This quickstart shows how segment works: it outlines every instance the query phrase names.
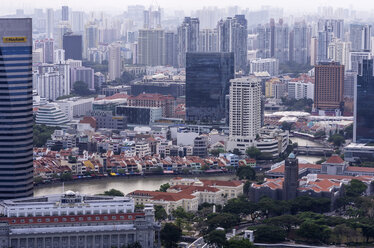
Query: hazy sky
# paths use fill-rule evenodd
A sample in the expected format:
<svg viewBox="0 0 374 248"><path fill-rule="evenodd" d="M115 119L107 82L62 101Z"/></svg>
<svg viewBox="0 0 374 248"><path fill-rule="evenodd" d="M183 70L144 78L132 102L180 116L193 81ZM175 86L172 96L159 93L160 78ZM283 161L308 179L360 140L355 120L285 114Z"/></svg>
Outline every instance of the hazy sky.
<svg viewBox="0 0 374 248"><path fill-rule="evenodd" d="M374 10L374 0L291 0L156 0L74 0L0 0L1 4L0 10L2 14L9 13L14 13L15 9L22 8L30 11L34 8L45 8L47 7L58 8L62 5L67 5L77 10L92 11L108 11L121 12L126 9L127 5L141 4L147 6L156 3L165 9L175 9L188 11L192 9L198 9L204 6L215 6L224 7L230 5L237 5L242 8L257 9L264 5L269 5L278 7L282 7L293 12L297 11L306 12L316 11L318 6L323 6L344 7L348 8L353 6L354 9L361 10Z"/></svg>

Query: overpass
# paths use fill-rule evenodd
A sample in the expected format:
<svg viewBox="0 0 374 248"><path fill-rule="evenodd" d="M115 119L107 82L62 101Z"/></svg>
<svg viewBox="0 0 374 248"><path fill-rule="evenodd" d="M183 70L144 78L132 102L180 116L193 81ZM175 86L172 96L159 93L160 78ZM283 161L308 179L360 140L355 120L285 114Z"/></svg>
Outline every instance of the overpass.
<svg viewBox="0 0 374 248"><path fill-rule="evenodd" d="M310 155L323 156L328 157L326 156L331 156L334 152L334 150L333 149L329 147L317 146L296 146L298 147L294 148L294 152L298 154L299 155Z"/></svg>

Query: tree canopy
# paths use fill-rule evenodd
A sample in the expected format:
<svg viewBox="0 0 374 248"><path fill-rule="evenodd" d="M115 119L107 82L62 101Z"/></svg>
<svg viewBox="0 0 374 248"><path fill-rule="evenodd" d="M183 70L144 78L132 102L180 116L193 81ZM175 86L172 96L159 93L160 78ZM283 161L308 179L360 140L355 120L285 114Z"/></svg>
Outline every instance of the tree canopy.
<svg viewBox="0 0 374 248"><path fill-rule="evenodd" d="M73 85L73 93L80 96L87 96L91 94L91 92L88 87L88 86L85 82L81 81L75 81Z"/></svg>
<svg viewBox="0 0 374 248"><path fill-rule="evenodd" d="M177 247L177 243L180 239L182 235L182 230L177 226L171 223L166 223L161 230L160 235L162 243L166 248L172 248Z"/></svg>
<svg viewBox="0 0 374 248"><path fill-rule="evenodd" d="M104 195L111 196L124 196L124 193L118 190L114 189L110 189L109 191L105 191L104 194Z"/></svg>

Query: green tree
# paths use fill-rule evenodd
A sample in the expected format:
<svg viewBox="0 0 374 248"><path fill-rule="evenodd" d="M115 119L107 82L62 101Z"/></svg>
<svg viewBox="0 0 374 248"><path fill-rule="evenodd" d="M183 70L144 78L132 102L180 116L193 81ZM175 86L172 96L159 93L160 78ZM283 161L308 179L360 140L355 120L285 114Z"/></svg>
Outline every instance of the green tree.
<svg viewBox="0 0 374 248"><path fill-rule="evenodd" d="M118 190L114 189L110 189L109 191L105 191L104 194L104 195L111 196L124 196L124 193Z"/></svg>
<svg viewBox="0 0 374 248"><path fill-rule="evenodd" d="M218 148L216 149L212 149L210 152L210 154L216 157L218 157L220 153L224 153L226 151L222 148Z"/></svg>
<svg viewBox="0 0 374 248"><path fill-rule="evenodd" d="M204 237L205 242L211 245L215 245L217 247L223 247L226 243L226 236L225 231L221 230L213 230L205 236Z"/></svg>
<svg viewBox="0 0 374 248"><path fill-rule="evenodd" d="M163 227L160 232L160 237L163 245L167 248L172 248L177 247L177 243L180 239L182 235L182 230L177 226L171 223L166 223Z"/></svg>
<svg viewBox="0 0 374 248"><path fill-rule="evenodd" d="M340 147L345 141L344 135L343 137L341 134L335 134L331 136L330 136L328 140L328 141L333 143L335 145L333 146Z"/></svg>
<svg viewBox="0 0 374 248"><path fill-rule="evenodd" d="M162 184L160 187L159 191L162 192L167 192L167 188L168 190L170 188L170 184L168 183L164 183L166 184Z"/></svg>
<svg viewBox="0 0 374 248"><path fill-rule="evenodd" d="M76 81L73 85L73 93L80 96L87 96L91 94L91 92L88 88L88 86L85 82L81 81Z"/></svg>
<svg viewBox="0 0 374 248"><path fill-rule="evenodd" d="M286 234L284 230L281 227L272 225L261 225L256 228L255 233L255 242L259 242L274 243L281 242L285 240Z"/></svg>
<svg viewBox="0 0 374 248"><path fill-rule="evenodd" d="M181 207L177 207L176 209L172 211L172 216L176 218L186 219L190 219L189 220L193 218L193 214L189 212L187 212Z"/></svg>
<svg viewBox="0 0 374 248"><path fill-rule="evenodd" d="M61 128L59 127L53 127L47 126L43 124L42 125L34 124L33 127L33 145L36 147L41 147L45 145L47 141L47 140L51 138L51 136L55 130L59 130Z"/></svg>
<svg viewBox="0 0 374 248"><path fill-rule="evenodd" d="M155 205L154 207L155 211L155 219L159 221L166 220L167 218L167 214L164 208L165 207L163 207L159 205Z"/></svg>
<svg viewBox="0 0 374 248"><path fill-rule="evenodd" d="M293 126L293 123L284 121L283 123L282 121L281 128L281 129L285 131L289 131L290 132Z"/></svg>
<svg viewBox="0 0 374 248"><path fill-rule="evenodd" d="M240 223L240 219L238 215L229 213L216 213L208 216L207 219L206 224L208 225L208 229L211 230L213 230L217 228L217 227L221 227L227 229L237 225Z"/></svg>
<svg viewBox="0 0 374 248"><path fill-rule="evenodd" d="M240 197L238 198L230 199L227 203L223 208L223 212L240 215L247 215L252 213L256 211L257 209L257 205L253 202L249 201L246 197Z"/></svg>
<svg viewBox="0 0 374 248"><path fill-rule="evenodd" d="M252 167L248 166L240 166L237 170L236 175L240 178L238 179L242 179L255 180L256 178L256 173L254 169Z"/></svg>
<svg viewBox="0 0 374 248"><path fill-rule="evenodd" d="M365 184L361 181L356 179L352 179L346 187L346 196L351 197L356 197L360 196L365 192L367 188L366 184Z"/></svg>
<svg viewBox="0 0 374 248"><path fill-rule="evenodd" d="M289 233L291 230L291 228L300 224L300 221L296 216L292 215L282 215L280 216L274 217L267 220L266 219L266 223L276 226L280 226L281 227Z"/></svg>
<svg viewBox="0 0 374 248"><path fill-rule="evenodd" d="M255 246L247 239L230 239L229 242L228 240L224 246L224 248L254 248Z"/></svg>
<svg viewBox="0 0 374 248"><path fill-rule="evenodd" d="M242 155L241 151L239 149L235 148L234 149L232 152L234 154L239 156Z"/></svg>
<svg viewBox="0 0 374 248"><path fill-rule="evenodd" d="M256 159L261 155L261 151L257 148L253 146L252 147L248 147L246 150L246 154L251 158Z"/></svg>
<svg viewBox="0 0 374 248"><path fill-rule="evenodd" d="M321 242L326 243L330 237L331 233L331 231L329 227L328 226L316 224L314 221L308 220L302 223L297 231L298 235L312 241L317 242Z"/></svg>
<svg viewBox="0 0 374 248"><path fill-rule="evenodd" d="M63 181L69 181L73 179L72 173L70 172L65 172L61 174L60 179Z"/></svg>

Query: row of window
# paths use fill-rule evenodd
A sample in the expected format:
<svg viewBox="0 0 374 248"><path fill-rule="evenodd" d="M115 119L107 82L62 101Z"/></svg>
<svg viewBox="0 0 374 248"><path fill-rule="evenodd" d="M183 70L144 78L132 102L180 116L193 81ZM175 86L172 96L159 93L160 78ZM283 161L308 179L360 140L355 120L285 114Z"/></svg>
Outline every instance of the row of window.
<svg viewBox="0 0 374 248"><path fill-rule="evenodd" d="M97 216L95 217L70 217L69 219L65 217L61 218L62 222L66 222L68 221L72 222L79 221L94 221L92 220L98 221L105 220L109 220L109 217L107 216ZM126 218L123 215L118 217L116 216L111 216L110 220L123 220ZM30 223L34 223L34 219L32 218L31 218L27 220L25 219L20 219L20 223L26 223L26 222ZM36 221L37 223L41 223L43 222L42 218L37 218ZM52 218L45 218L44 221L47 222L52 222ZM59 218L53 218L53 222L59 222ZM14 219L10 222L15 223L18 221L15 219ZM129 214L128 219L132 219L132 215L130 215Z"/></svg>

